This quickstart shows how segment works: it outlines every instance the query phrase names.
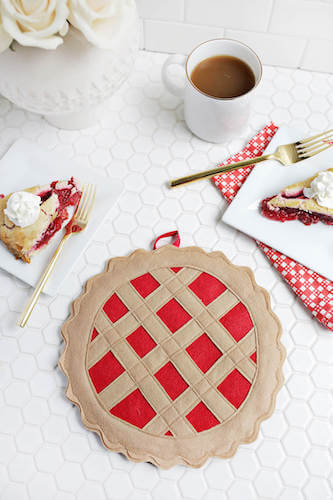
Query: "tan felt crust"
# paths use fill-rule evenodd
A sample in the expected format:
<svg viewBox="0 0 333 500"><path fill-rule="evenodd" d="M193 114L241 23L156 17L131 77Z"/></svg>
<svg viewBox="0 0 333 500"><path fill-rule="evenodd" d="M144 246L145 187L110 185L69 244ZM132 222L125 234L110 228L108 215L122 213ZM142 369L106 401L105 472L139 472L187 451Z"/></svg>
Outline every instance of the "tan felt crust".
<svg viewBox="0 0 333 500"><path fill-rule="evenodd" d="M211 456L227 458L235 453L239 444L253 442L258 434L260 423L271 415L274 409L276 396L283 383L282 366L286 353L280 342L281 326L276 316L271 310L269 296L267 292L256 284L252 271L248 268L235 266L220 252L206 253L198 247L178 249L172 246L166 246L154 251L137 250L128 257L113 258L109 261L105 271L89 280L82 295L72 303L70 318L63 325L62 332L65 342L65 349L58 363L68 378L67 397L79 407L84 425L99 434L106 447L114 451L123 453L130 459L138 462L149 461L163 468L169 468L177 464L183 464L193 467L199 467ZM258 360L256 370L244 365L244 370L248 370L249 376L254 376L251 390L240 408L221 424L208 430L183 437L166 437L154 434L154 429L141 430L107 413L93 389L86 368L91 333L102 306L114 291L131 280L146 273L172 267L188 267L209 273L222 281L226 286L247 308L250 313L254 327L247 342L256 342Z"/></svg>
<svg viewBox="0 0 333 500"><path fill-rule="evenodd" d="M283 198L278 194L268 202L268 207L287 208L297 208L304 211L309 212L318 213L326 215L333 215L333 208L324 207L318 204L315 199ZM290 185L282 190L281 193L285 192L292 191L299 189L309 188L313 180L317 177L320 172L317 173L317 174L301 182ZM325 170L333 173L333 168Z"/></svg>

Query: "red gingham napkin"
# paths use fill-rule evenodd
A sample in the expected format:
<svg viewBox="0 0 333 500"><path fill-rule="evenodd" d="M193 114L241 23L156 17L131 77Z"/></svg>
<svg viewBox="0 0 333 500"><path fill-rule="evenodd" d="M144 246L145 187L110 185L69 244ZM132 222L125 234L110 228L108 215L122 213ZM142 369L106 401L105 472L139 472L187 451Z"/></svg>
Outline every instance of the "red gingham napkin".
<svg viewBox="0 0 333 500"><path fill-rule="evenodd" d="M314 317L333 332L333 282L323 277L288 257L262 243L257 241L258 245L270 260L273 265L287 282L306 307L310 310ZM221 164L225 165L245 159L252 158L262 155L264 151L275 134L278 128L273 122L266 126L255 136L250 141L244 149ZM222 193L226 200L230 203L238 191L244 181L251 171L254 166L251 166L216 176L213 180Z"/></svg>

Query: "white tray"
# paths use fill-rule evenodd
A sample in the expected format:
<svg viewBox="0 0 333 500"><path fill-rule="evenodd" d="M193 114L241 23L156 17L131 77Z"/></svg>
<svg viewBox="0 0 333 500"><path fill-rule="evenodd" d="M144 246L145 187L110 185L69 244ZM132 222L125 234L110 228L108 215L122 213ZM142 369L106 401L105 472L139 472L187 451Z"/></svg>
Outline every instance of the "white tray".
<svg viewBox="0 0 333 500"><path fill-rule="evenodd" d="M61 179L76 178L81 182L93 182L97 187L96 200L91 218L87 227L83 232L72 237L68 242L56 265L56 267L45 288L44 293L54 296L63 280L67 277L75 263L86 248L96 232L100 227L123 190L123 184L119 181L98 175L94 169L74 167L71 161L56 153L42 150L32 142L21 139L12 146L0 161L1 183L1 193L6 194L10 192ZM33 286L37 283L39 278L49 261L63 233L61 230L51 241L48 246L32 257L30 265L15 259L2 243L0 246L0 267L25 282Z"/></svg>
<svg viewBox="0 0 333 500"><path fill-rule="evenodd" d="M267 161L256 166L246 180L233 201L224 214L222 220L229 225L270 246L329 279L333 281L333 266L332 262L333 248L333 227L320 222L314 225L306 226L299 221L282 222L270 220L261 215L258 208L261 200L277 193L284 187L312 176L318 171L329 168L333 166L333 147L320 154L297 164L285 167L274 161ZM264 153L274 152L277 146L295 141L301 138L299 132L283 125L278 131Z"/></svg>

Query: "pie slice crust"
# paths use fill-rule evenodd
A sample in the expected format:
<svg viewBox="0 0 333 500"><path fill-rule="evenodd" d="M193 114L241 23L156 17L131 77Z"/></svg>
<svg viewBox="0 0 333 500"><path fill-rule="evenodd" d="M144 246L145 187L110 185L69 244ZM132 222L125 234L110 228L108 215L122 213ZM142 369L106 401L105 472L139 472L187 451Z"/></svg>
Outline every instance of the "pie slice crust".
<svg viewBox="0 0 333 500"><path fill-rule="evenodd" d="M29 264L32 253L35 253L48 244L50 240L61 228L63 223L69 216L67 208L76 205L80 199L81 193L79 185L75 179L71 178L71 180L55 181L50 184L41 186L39 185L23 190L41 197L40 214L35 223L23 228L15 225L7 216L4 211L7 205L7 201L12 193L7 196L0 199L0 239L7 247L10 252L17 258Z"/></svg>
<svg viewBox="0 0 333 500"><path fill-rule="evenodd" d="M308 225L316 223L320 221L328 225L333 225L333 208L329 208L318 204L314 198L307 198L304 194L304 188L309 188L312 182L319 173L303 181L290 185L285 188L278 194L272 197L267 198L262 201L260 206L261 212L265 217L283 222L293 220L300 220L303 224ZM333 173L333 167L326 170Z"/></svg>
<svg viewBox="0 0 333 500"><path fill-rule="evenodd" d="M148 461L166 469L178 464L199 468L210 457L232 457L240 443L250 443L256 439L261 422L273 413L277 393L283 383L282 366L286 353L280 342L281 326L271 307L268 293L256 284L250 268L233 266L221 252L206 253L198 247L177 248L166 246L154 251L137 250L128 257L113 258L108 263L105 271L89 280L82 295L73 302L70 316L61 329L66 344L59 363L68 380L66 395L80 409L82 421L87 428L98 433L105 446L137 462Z"/></svg>

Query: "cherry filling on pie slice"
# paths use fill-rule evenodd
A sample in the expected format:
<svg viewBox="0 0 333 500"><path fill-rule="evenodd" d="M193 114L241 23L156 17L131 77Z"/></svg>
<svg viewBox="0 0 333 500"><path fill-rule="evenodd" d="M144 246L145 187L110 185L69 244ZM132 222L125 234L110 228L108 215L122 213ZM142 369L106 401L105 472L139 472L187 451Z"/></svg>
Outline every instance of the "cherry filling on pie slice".
<svg viewBox="0 0 333 500"><path fill-rule="evenodd" d="M294 220L300 220L304 225L309 225L321 222L328 225L333 225L333 209L318 203L316 197L308 197L308 191L311 187L312 183L322 172L318 172L316 175L301 182L296 183L286 187L281 192L274 196L262 200L260 207L261 214L270 219L282 222ZM333 168L324 171L333 173Z"/></svg>
<svg viewBox="0 0 333 500"><path fill-rule="evenodd" d="M80 187L77 181L73 177L69 180L55 181L48 185L40 186L39 185L23 190L23 191L39 196L41 200L40 205L40 212L38 218L33 224L23 227L14 224L5 213L7 202L11 194L0 199L0 239L14 255L17 258L29 263L31 255L47 245L52 237L60 230L64 221L68 219L69 215L67 208L72 206L76 206L80 199L81 195Z"/></svg>

